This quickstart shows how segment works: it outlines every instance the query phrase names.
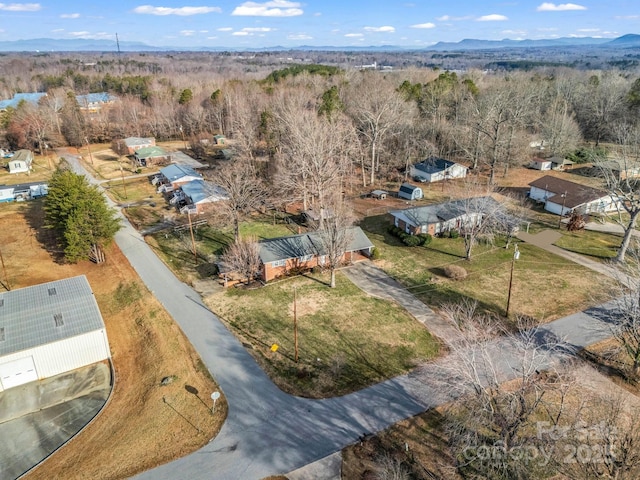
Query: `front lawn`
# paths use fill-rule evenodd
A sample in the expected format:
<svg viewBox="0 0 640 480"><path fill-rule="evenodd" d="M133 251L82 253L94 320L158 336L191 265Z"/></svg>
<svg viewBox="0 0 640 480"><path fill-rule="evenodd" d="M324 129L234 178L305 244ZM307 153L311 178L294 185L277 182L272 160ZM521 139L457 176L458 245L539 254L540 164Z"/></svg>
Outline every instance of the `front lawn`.
<svg viewBox="0 0 640 480"><path fill-rule="evenodd" d="M616 234L604 233L595 231L581 230L576 232L562 231L562 237L554 244L557 246L566 250L590 257L595 260L605 261L614 258L621 243L622 237Z"/></svg>
<svg viewBox="0 0 640 480"><path fill-rule="evenodd" d="M208 297L206 302L240 339L278 386L289 393L301 396L319 398L345 394L409 371L419 363L433 358L438 352L438 343L427 330L403 309L393 303L366 295L338 272L336 289L327 287L329 275L323 274L295 277L252 290L232 288ZM297 296L296 304L299 345L299 363L294 362L293 298L295 288ZM277 351L271 351L274 344L278 346Z"/></svg>
<svg viewBox="0 0 640 480"><path fill-rule="evenodd" d="M494 245L479 245L474 249L471 261L464 260L464 239L436 238L426 247L407 247L386 231L390 223L386 215L365 218L361 225L380 253L378 265L405 285L413 293L428 305L435 308L447 303L458 302L465 298L476 299L482 308L501 315L505 314L513 249L504 249L504 243L500 240ZM531 316L541 321L549 321L585 308L592 305L607 279L590 270L531 245L518 241L521 256L514 266L511 305L511 313ZM467 279L454 281L444 277L444 267L452 264L460 265L468 271Z"/></svg>

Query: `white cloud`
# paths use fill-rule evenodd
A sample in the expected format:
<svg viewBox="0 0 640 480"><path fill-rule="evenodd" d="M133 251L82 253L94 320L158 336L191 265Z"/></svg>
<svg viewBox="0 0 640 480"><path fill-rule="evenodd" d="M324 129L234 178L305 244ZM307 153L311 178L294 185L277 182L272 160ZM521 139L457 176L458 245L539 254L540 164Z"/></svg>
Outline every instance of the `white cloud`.
<svg viewBox="0 0 640 480"><path fill-rule="evenodd" d="M291 34L287 36L287 39L292 40L308 40L313 39L313 37L309 35L305 34Z"/></svg>
<svg viewBox="0 0 640 480"><path fill-rule="evenodd" d="M625 16L616 16L613 18L620 20L635 20L640 19L640 15L627 15Z"/></svg>
<svg viewBox="0 0 640 480"><path fill-rule="evenodd" d="M297 2L293 2L286 0L272 0L264 3L259 3L250 1L242 4L234 9L231 15L238 16L254 16L277 17L289 17L302 15L305 12L300 8L301 4Z"/></svg>
<svg viewBox="0 0 640 480"><path fill-rule="evenodd" d="M75 19L80 17L80 14L78 13L73 13L69 14L61 14L60 17L61 18Z"/></svg>
<svg viewBox="0 0 640 480"><path fill-rule="evenodd" d="M391 26L382 26L380 27L364 27L364 30L368 32L376 32L393 33L395 32L395 28Z"/></svg>
<svg viewBox="0 0 640 480"><path fill-rule="evenodd" d="M243 28L242 31L253 33L256 32L269 32L274 30L274 29L266 27L246 27L248 28Z"/></svg>
<svg viewBox="0 0 640 480"><path fill-rule="evenodd" d="M597 28L584 28L582 29L577 29L578 32L583 32L587 33L592 32L598 32L601 30Z"/></svg>
<svg viewBox="0 0 640 480"><path fill-rule="evenodd" d="M537 11L563 11L582 10L586 10L587 8L581 5L571 3L561 4L557 4L545 2L537 7Z"/></svg>
<svg viewBox="0 0 640 480"><path fill-rule="evenodd" d="M559 29L555 27L540 27L536 29L539 31L547 32L550 31L556 31Z"/></svg>
<svg viewBox="0 0 640 480"><path fill-rule="evenodd" d="M233 28L231 27L221 27L217 29L217 31L224 32L233 31Z"/></svg>
<svg viewBox="0 0 640 480"><path fill-rule="evenodd" d="M196 32L193 30L182 30L181 32L180 30L180 35L183 36L191 36L195 35Z"/></svg>
<svg viewBox="0 0 640 480"><path fill-rule="evenodd" d="M216 36L209 36L208 35L207 40L215 40L219 38Z"/></svg>
<svg viewBox="0 0 640 480"><path fill-rule="evenodd" d="M249 34L249 32L243 31L237 31L232 33L233 36L248 36Z"/></svg>
<svg viewBox="0 0 640 480"><path fill-rule="evenodd" d="M76 37L85 37L90 35L90 32L86 31L78 31L74 32L69 32L69 35Z"/></svg>
<svg viewBox="0 0 640 480"><path fill-rule="evenodd" d="M485 15L477 18L476 21L483 21L481 22L490 21L504 21L508 20L508 17L498 14L488 14L490 15Z"/></svg>
<svg viewBox="0 0 640 480"><path fill-rule="evenodd" d="M410 29L411 28L424 29L430 29L435 28L436 25L434 23L428 22L426 23L411 25Z"/></svg>
<svg viewBox="0 0 640 480"><path fill-rule="evenodd" d="M457 16L459 17L447 15L442 15L444 16L438 17L437 16L436 20L441 22L454 21L459 21L472 19L474 17L468 16Z"/></svg>
<svg viewBox="0 0 640 480"><path fill-rule="evenodd" d="M17 12L18 11L39 11L43 7L38 3L30 3L24 4L14 3L8 4L0 3L0 10Z"/></svg>
<svg viewBox="0 0 640 480"><path fill-rule="evenodd" d="M350 38L359 38L365 36L361 33L349 33L344 35L344 36Z"/></svg>
<svg viewBox="0 0 640 480"><path fill-rule="evenodd" d="M177 8L165 7L157 7L149 5L144 5L134 8L133 12L140 14L148 14L160 16L172 15L183 16L187 16L211 13L221 13L222 10L218 7L206 7L208 6L196 7L186 6Z"/></svg>
<svg viewBox="0 0 640 480"><path fill-rule="evenodd" d="M51 30L52 33L60 33L65 31L65 29L59 28L57 29Z"/></svg>

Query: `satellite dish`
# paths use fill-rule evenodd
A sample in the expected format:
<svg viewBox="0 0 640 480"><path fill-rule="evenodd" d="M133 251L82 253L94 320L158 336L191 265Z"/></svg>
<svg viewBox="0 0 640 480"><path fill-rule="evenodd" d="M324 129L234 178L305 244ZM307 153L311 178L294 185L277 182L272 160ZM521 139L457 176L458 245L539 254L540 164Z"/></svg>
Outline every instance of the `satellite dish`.
<svg viewBox="0 0 640 480"><path fill-rule="evenodd" d="M211 394L211 399L215 401L216 400L220 398L220 392L216 391Z"/></svg>

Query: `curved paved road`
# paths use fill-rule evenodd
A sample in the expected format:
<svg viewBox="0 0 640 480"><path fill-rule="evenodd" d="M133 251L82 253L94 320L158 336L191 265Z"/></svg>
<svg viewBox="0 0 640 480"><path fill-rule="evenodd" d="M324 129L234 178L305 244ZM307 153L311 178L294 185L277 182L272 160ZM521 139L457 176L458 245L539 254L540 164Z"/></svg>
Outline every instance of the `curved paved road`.
<svg viewBox="0 0 640 480"><path fill-rule="evenodd" d="M147 286L164 306L192 343L207 367L223 390L229 405L228 417L219 435L206 446L187 456L139 475L140 479L258 479L271 475L288 472L340 450L366 433L377 432L391 425L450 399L444 395L437 368L426 367L346 396L323 400L302 399L285 394L272 383L238 341L204 305L195 291L176 278L129 223L123 218L123 228L116 236L116 242ZM548 330L565 338L578 347L609 337L607 306L603 306L559 320L547 326ZM77 158L63 154L78 173L86 173Z"/></svg>

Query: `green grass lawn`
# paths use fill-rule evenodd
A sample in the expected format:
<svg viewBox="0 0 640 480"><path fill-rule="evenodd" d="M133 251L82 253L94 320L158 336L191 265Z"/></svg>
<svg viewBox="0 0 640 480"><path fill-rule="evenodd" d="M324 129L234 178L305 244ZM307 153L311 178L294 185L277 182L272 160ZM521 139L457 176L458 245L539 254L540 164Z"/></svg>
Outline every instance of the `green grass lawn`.
<svg viewBox="0 0 640 480"><path fill-rule="evenodd" d="M366 295L338 272L336 289L327 286L330 277L326 274L295 277L253 290L233 288L207 298L207 303L229 326L250 350L262 366L283 390L298 395L318 398L345 394L408 371L420 362L434 357L438 351L438 343L427 330L403 309L393 303ZM296 289L299 348L299 363L294 363L293 306L294 287ZM271 350L272 344L279 345L276 353Z"/></svg>
<svg viewBox="0 0 640 480"><path fill-rule="evenodd" d="M475 299L486 310L501 315L505 313L513 248L507 250L500 241L494 245L479 245L474 249L471 261L464 260L464 239L435 238L427 247L407 247L386 231L390 221L385 215L365 218L361 225L381 254L377 264L405 285L419 298L428 305L437 308L446 303L456 303L465 298ZM549 321L582 309L593 303L603 284L609 280L594 272L528 244L518 242L521 256L514 266L511 313L531 316L541 321ZM467 269L468 277L458 282L444 277L444 266L455 264Z"/></svg>
<svg viewBox="0 0 640 480"><path fill-rule="evenodd" d="M573 232L569 232L564 230L560 239L554 244L557 246L566 250L581 254L590 257L595 260L600 260L605 261L614 258L620 245L622 238L620 235L584 230Z"/></svg>

